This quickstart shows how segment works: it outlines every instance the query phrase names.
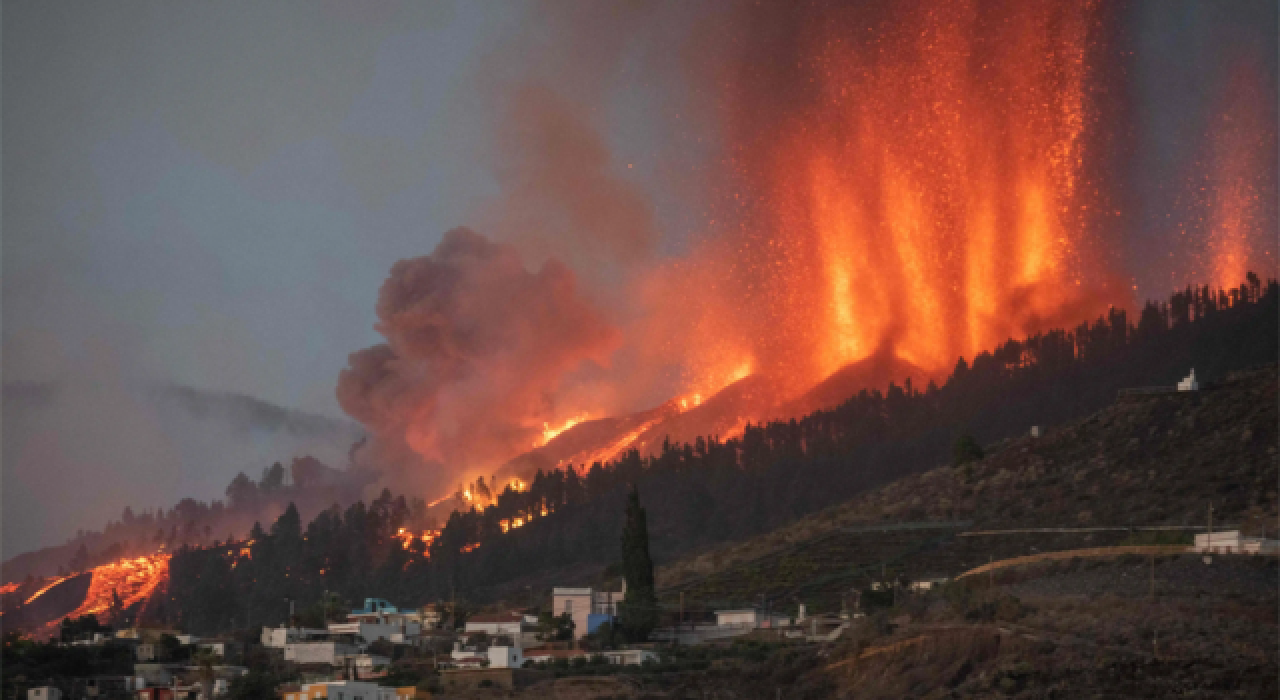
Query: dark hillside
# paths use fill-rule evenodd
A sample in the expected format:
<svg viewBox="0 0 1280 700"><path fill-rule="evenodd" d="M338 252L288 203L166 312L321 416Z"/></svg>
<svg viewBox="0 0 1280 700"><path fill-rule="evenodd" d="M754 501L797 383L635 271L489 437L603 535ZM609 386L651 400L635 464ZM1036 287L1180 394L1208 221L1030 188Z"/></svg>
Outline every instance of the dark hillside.
<svg viewBox="0 0 1280 700"><path fill-rule="evenodd" d="M1049 430L1040 438L1025 436L992 445L986 458L958 468L944 467L900 480L770 534L666 567L658 580L669 592L684 590L687 600L742 601L763 592L784 599L822 598L879 577L883 565L907 577L952 576L987 561L1034 552L1102 546L1160 536L1156 531L1125 531L1126 527L1174 526L1205 527L1210 502L1218 524L1243 525L1247 531L1274 536L1277 517L1277 371L1273 367L1231 374L1226 381L1202 391L1123 397L1088 418ZM1074 532L963 536L960 532L1044 528L1080 529Z"/></svg>
<svg viewBox="0 0 1280 700"><path fill-rule="evenodd" d="M1177 525L1196 522L1206 482L1219 491L1221 519L1276 512L1274 496L1259 492L1256 463L1275 443L1274 370L1267 395L1256 377L1192 396L1157 397L1111 408L1093 423L1071 423L1110 405L1123 387L1175 384L1193 366L1202 380L1225 380L1230 372L1273 361L1277 353L1277 285L1254 283L1228 292L1197 288L1175 294L1167 304L1148 304L1135 325L1119 309L1091 324L1011 341L958 365L942 386L890 385L886 392L861 391L834 409L812 413L803 419L748 426L739 439L665 443L654 458L633 451L610 463L536 473L525 491L506 490L484 511L455 512L426 549L422 537L406 543L396 535L402 527L415 534L432 526L389 492L371 505L326 511L307 528L293 517L255 535L251 561L238 566L198 548L178 552L172 561L171 610L182 611L188 629L224 630L234 623L232 612L268 623L280 620L279 599L318 600L325 589L355 600L374 594L410 605L456 596L481 601L528 596L528 586L572 585L618 561L624 494L635 485L648 512L651 553L660 564L700 551L713 551L684 573L695 577L772 550L752 544L720 551L716 547L784 528L764 542L796 542L816 537L823 521L845 512L844 526L922 520L984 520L998 526L1028 523L1131 525L1156 520ZM936 468L949 462L956 437L968 433L996 453L968 472ZM882 552L860 559L888 567L887 557L906 562L921 540L901 533L883 536L866 534ZM770 577L791 587L770 595L808 596L800 587L829 575L810 558L785 576ZM991 545L976 541L951 551L948 571L989 554ZM824 544L824 562L846 562L862 545L837 539ZM1031 547L1070 547L1066 533L1057 542L1002 540L1000 546L1022 555ZM1033 445L1015 440L1033 425L1068 425ZM850 586L851 569L814 588L829 593ZM859 499L859 495L903 478L901 484ZM724 595L756 595L761 590L723 590ZM853 504L800 520L853 498ZM933 548L946 541L940 534L928 536ZM1159 478L1171 462L1179 464L1166 479ZM908 549L890 553L892 540Z"/></svg>

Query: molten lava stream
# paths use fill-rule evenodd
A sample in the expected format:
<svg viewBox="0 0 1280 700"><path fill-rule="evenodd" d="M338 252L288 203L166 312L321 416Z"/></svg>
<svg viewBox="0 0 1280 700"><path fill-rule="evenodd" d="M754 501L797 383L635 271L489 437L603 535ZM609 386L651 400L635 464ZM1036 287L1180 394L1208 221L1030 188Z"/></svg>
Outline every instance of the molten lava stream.
<svg viewBox="0 0 1280 700"><path fill-rule="evenodd" d="M170 554L162 552L152 555L133 558L126 558L94 568L89 589L82 604L68 615L73 618L91 614L100 616L112 609L113 595L118 595L124 609L145 601L167 580Z"/></svg>

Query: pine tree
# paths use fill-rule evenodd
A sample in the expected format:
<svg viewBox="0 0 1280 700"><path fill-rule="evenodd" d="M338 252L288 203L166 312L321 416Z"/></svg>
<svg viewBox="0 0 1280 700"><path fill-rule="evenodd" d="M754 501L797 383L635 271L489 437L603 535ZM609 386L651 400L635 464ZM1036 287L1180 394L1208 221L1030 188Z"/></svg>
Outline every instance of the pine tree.
<svg viewBox="0 0 1280 700"><path fill-rule="evenodd" d="M622 536L622 569L626 590L620 616L620 622L626 636L635 641L643 641L657 624L658 614L654 583L653 563L650 556L646 514L645 510L640 504L638 492L633 485L628 497L626 512L626 520Z"/></svg>

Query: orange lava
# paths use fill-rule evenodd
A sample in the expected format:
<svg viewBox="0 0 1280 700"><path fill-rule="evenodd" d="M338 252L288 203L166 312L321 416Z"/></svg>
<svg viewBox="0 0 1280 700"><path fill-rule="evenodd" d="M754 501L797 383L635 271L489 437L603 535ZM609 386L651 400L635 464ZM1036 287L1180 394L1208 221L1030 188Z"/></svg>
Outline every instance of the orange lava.
<svg viewBox="0 0 1280 700"><path fill-rule="evenodd" d="M644 287L645 301L657 311L646 335L662 339L656 356L689 369L686 393L709 397L741 368L774 381L779 402L800 394L838 370L884 352L920 370L922 379L945 376L962 356L971 357L1011 338L1086 319L1131 301L1114 285L1107 242L1095 236L1108 195L1085 166L1091 146L1105 137L1096 117L1096 76L1107 53L1101 21L1108 11L1101 3L1040 0L959 0L943 3L825 3L744 5L741 18L726 18L744 52L738 64L717 75L727 175L713 183L707 234L688 260L658 272Z"/></svg>
<svg viewBox="0 0 1280 700"><path fill-rule="evenodd" d="M171 554L161 552L148 556L121 559L92 569L92 579L84 600L78 608L68 615L73 618L91 614L96 615L100 618L112 608L113 594L119 597L123 609L147 600L167 579Z"/></svg>
<svg viewBox="0 0 1280 700"><path fill-rule="evenodd" d="M29 605L49 590L72 577L72 575L56 577L52 579L33 594L24 602L24 605Z"/></svg>
<svg viewBox="0 0 1280 700"><path fill-rule="evenodd" d="M1275 190L1276 182L1274 91L1268 98L1261 74L1249 63L1235 65L1230 82L1224 87L1219 110L1208 135L1210 154L1204 178L1207 235L1206 239L1207 271L1213 286L1230 288L1241 284L1248 271L1260 272L1267 278L1275 272L1274 230L1268 231L1268 223L1276 220Z"/></svg>
<svg viewBox="0 0 1280 700"><path fill-rule="evenodd" d="M574 417L567 420L557 427L551 427L549 423L544 423L541 438L533 443L533 447L540 447L547 444L553 439L565 431L584 421L589 419L589 415L584 412Z"/></svg>
<svg viewBox="0 0 1280 700"><path fill-rule="evenodd" d="M403 548L407 550L410 549L415 541L421 541L428 556L430 546L441 533L439 529L426 530L420 533L414 533L409 531L405 528L400 528L394 537L401 540Z"/></svg>

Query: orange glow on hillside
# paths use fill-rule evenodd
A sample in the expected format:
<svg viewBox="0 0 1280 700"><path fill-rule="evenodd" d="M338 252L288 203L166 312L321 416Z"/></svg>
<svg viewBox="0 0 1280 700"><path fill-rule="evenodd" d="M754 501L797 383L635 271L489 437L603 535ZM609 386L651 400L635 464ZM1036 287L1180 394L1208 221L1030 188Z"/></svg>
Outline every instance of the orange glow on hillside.
<svg viewBox="0 0 1280 700"><path fill-rule="evenodd" d="M100 620L112 609L113 593L119 597L123 610L146 600L167 580L170 557L169 553L161 552L148 556L126 558L92 569L92 579L84 600L78 608L68 615L73 618L91 614L98 616Z"/></svg>
<svg viewBox="0 0 1280 700"><path fill-rule="evenodd" d="M543 423L543 428L541 438L533 443L533 447L540 447L548 443L563 432L588 419L589 415L584 412L567 420L558 426L553 428L549 423Z"/></svg>
<svg viewBox="0 0 1280 700"><path fill-rule="evenodd" d="M401 540L403 548L407 550L411 549L415 541L422 541L424 551L429 557L429 550L434 541L441 535L441 530L437 529L426 530L420 533L409 532L406 528L400 527L394 537Z"/></svg>
<svg viewBox="0 0 1280 700"><path fill-rule="evenodd" d="M24 603L24 605L28 605L40 597L49 590L72 577L72 575L64 576L55 577L29 597Z"/></svg>

